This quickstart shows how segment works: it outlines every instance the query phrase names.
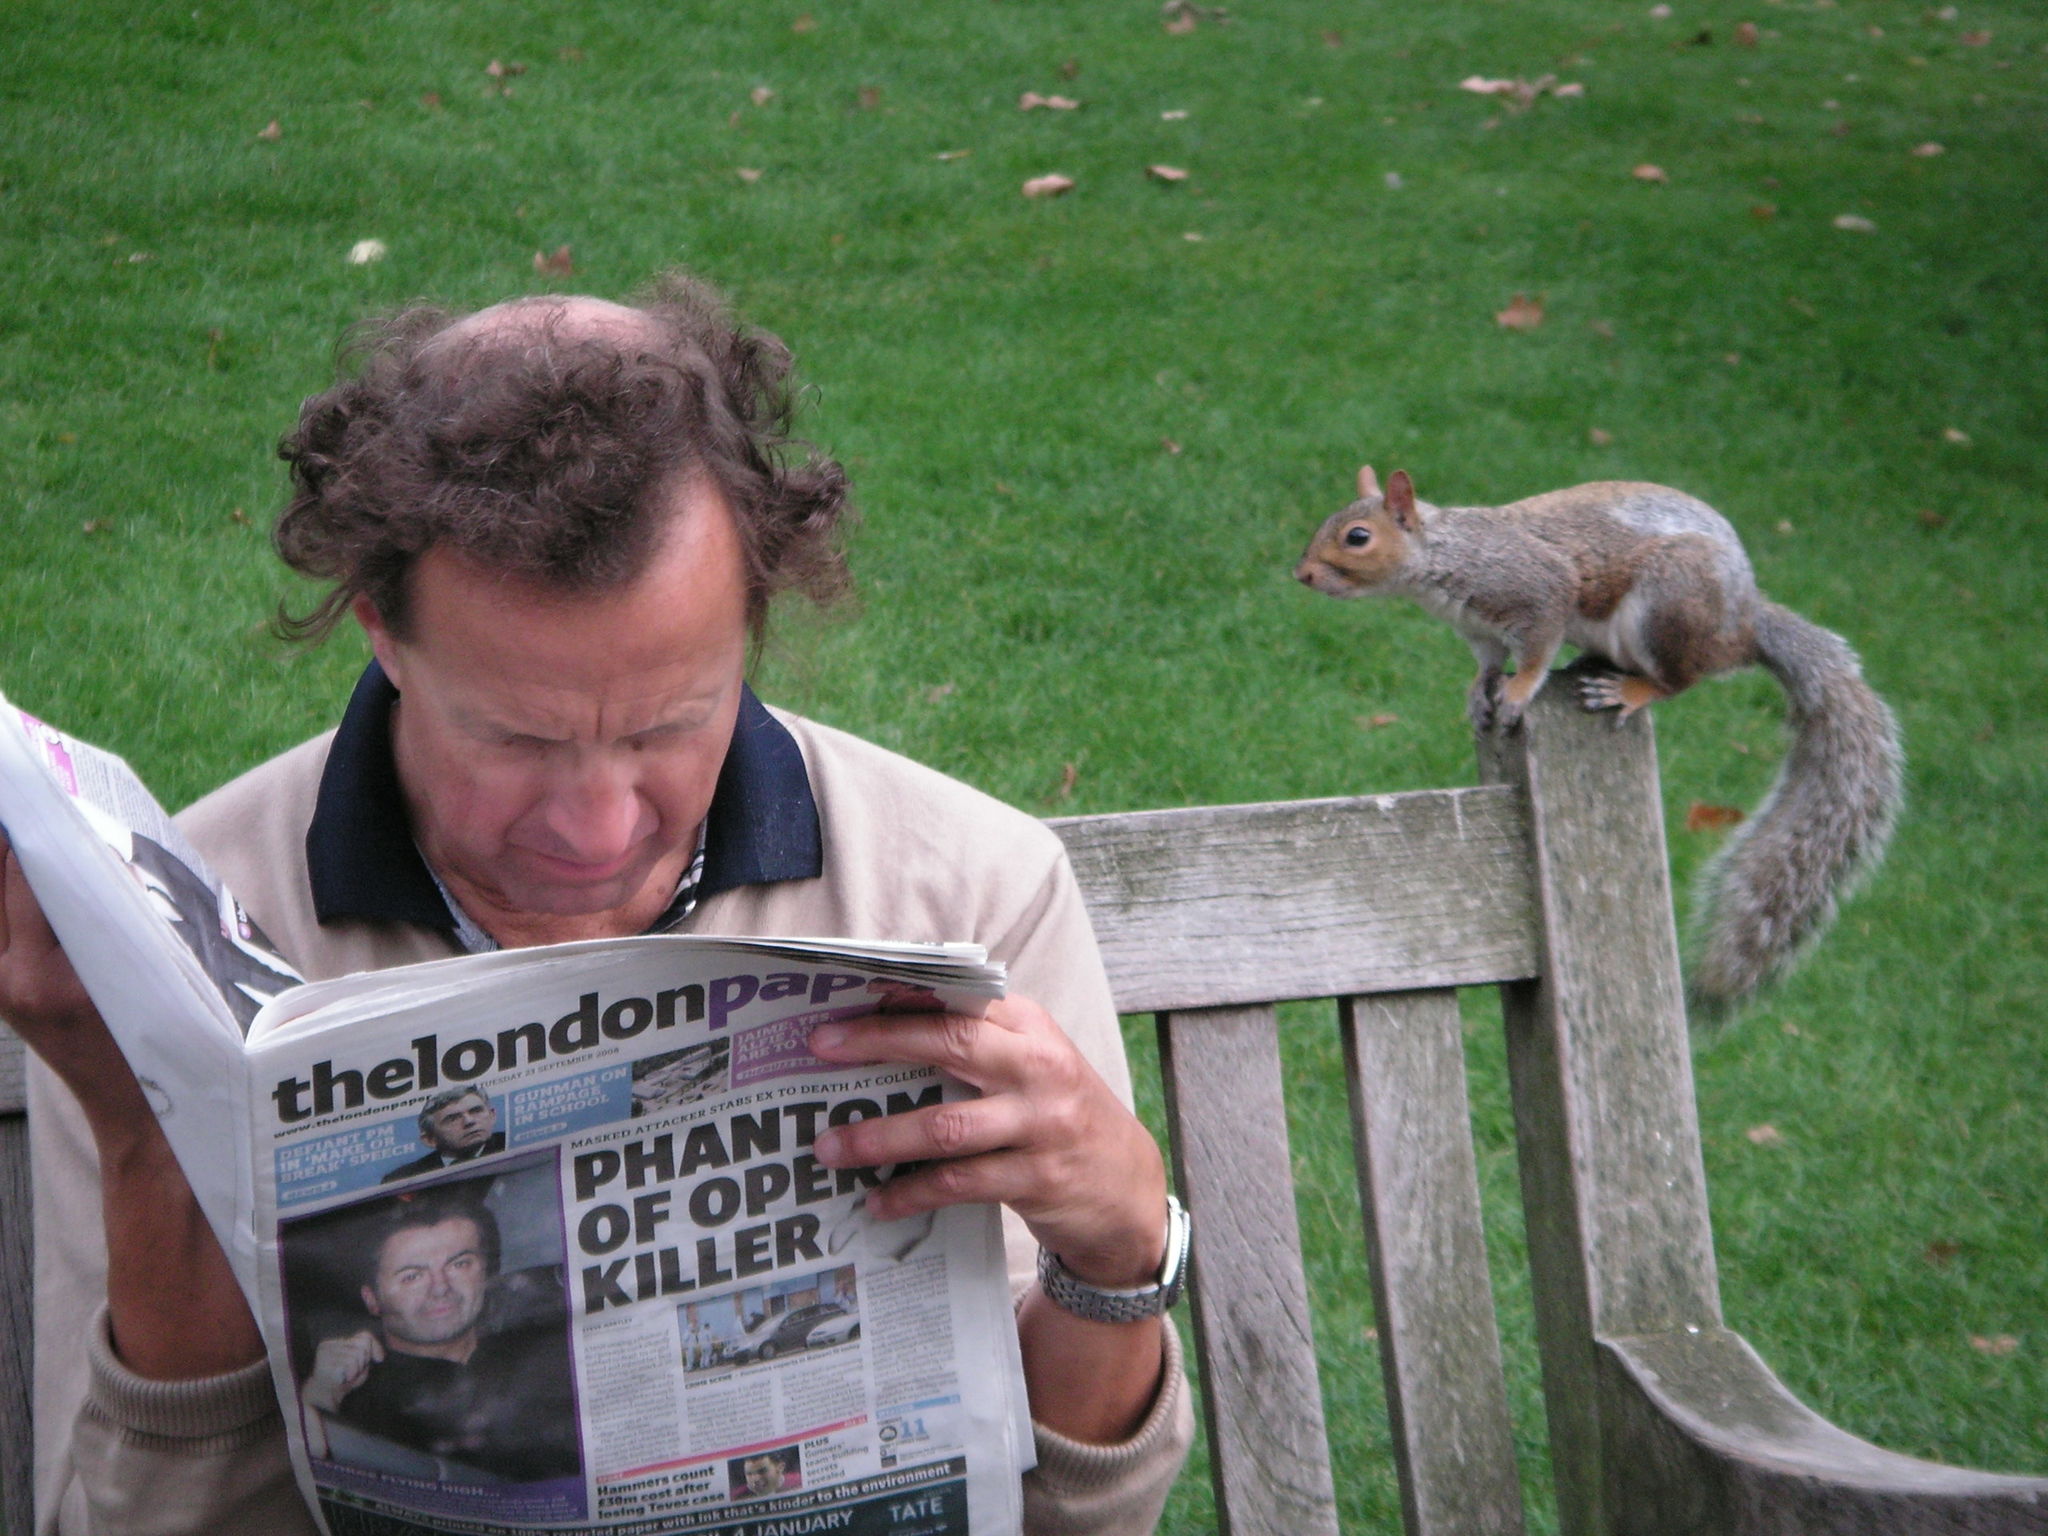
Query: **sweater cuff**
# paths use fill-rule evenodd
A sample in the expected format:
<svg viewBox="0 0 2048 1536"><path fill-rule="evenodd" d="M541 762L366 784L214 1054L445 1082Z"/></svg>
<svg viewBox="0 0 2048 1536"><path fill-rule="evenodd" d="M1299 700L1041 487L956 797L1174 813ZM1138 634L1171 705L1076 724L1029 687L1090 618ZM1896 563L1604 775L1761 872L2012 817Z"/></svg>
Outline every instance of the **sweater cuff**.
<svg viewBox="0 0 2048 1536"><path fill-rule="evenodd" d="M1130 1438L1120 1443L1104 1445L1076 1440L1034 1421L1033 1428L1038 1458L1036 1478L1065 1494L1087 1494L1104 1490L1128 1478L1133 1470L1174 1449L1175 1466L1184 1450L1182 1424L1187 1389L1179 1334L1170 1317L1161 1319L1163 1355L1159 1390L1145 1419Z"/></svg>
<svg viewBox="0 0 2048 1536"><path fill-rule="evenodd" d="M242 1442L258 1431L273 1431L278 1409L267 1359L261 1358L238 1370L211 1377L164 1381L139 1376L119 1359L112 1342L107 1311L104 1306L95 1314L88 1338L89 1391L85 1410L118 1431L159 1441L189 1442L197 1450L206 1442Z"/></svg>

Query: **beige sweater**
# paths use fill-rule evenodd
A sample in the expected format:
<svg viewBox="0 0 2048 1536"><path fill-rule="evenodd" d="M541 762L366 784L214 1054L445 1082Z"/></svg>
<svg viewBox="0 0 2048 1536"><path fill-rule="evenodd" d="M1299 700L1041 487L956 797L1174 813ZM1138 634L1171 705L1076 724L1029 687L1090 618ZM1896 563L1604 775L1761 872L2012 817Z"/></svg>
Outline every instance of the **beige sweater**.
<svg viewBox="0 0 2048 1536"><path fill-rule="evenodd" d="M104 1327L104 1250L93 1148L75 1104L49 1074L32 1064L30 1088L36 1206L36 1476L37 1536L305 1536L316 1530L290 1476L281 1421L264 1364L222 1378L166 1383L136 1377L111 1352ZM824 834L823 877L739 888L708 897L684 928L701 933L978 941L1009 966L1012 989L1041 1003L1127 1103L1129 1074L1105 977L1062 845L1037 821L951 779L833 729L784 715L803 753ZM449 955L449 941L430 930L364 921L321 926L312 914L304 842L331 733L281 755L207 797L182 815L180 824L276 945L310 980ZM1166 1377L1147 1421L1124 1445L1089 1446L1037 1428L1038 1469L1025 1477L1026 1529L1035 1535L1149 1533L1192 1439L1192 1417L1176 1338L1168 1327ZM1004 1212L1012 1288L1028 1286L1036 1249L1019 1221Z"/></svg>

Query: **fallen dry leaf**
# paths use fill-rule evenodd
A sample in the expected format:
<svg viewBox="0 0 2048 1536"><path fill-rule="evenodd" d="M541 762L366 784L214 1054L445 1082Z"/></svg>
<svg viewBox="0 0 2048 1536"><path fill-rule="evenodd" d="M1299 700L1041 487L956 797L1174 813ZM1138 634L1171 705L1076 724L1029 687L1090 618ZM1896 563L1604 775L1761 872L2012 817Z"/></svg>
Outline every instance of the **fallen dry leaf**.
<svg viewBox="0 0 2048 1536"><path fill-rule="evenodd" d="M1926 1261L1938 1268L1946 1268L1961 1252L1961 1246L1953 1241L1943 1240L1932 1240L1926 1246L1922 1255Z"/></svg>
<svg viewBox="0 0 2048 1536"><path fill-rule="evenodd" d="M1587 435L1589 443L1594 446L1610 446L1614 440L1612 434L1605 429L1594 427L1588 429Z"/></svg>
<svg viewBox="0 0 2048 1536"><path fill-rule="evenodd" d="M1183 233L1183 240L1193 243L1200 243L1206 240L1206 236L1203 233L1194 231L1187 231Z"/></svg>
<svg viewBox="0 0 2048 1536"><path fill-rule="evenodd" d="M1169 184L1182 182L1188 179L1189 172L1184 169L1162 164L1151 164L1146 167L1146 175L1151 178Z"/></svg>
<svg viewBox="0 0 2048 1536"><path fill-rule="evenodd" d="M1987 45L1992 39L1993 34L1988 30L1974 30L1960 34L1958 40L1963 46L1980 47Z"/></svg>
<svg viewBox="0 0 2048 1536"><path fill-rule="evenodd" d="M1057 69L1063 79L1075 79L1081 71L1080 61L1075 57L1068 57Z"/></svg>
<svg viewBox="0 0 2048 1536"><path fill-rule="evenodd" d="M1399 172L1389 171L1384 174L1383 183L1388 190L1401 190L1405 184L1403 178Z"/></svg>
<svg viewBox="0 0 2048 1536"><path fill-rule="evenodd" d="M557 49L557 56L560 61L567 63L576 63L584 61L585 55L581 48L573 46L564 46Z"/></svg>
<svg viewBox="0 0 2048 1536"><path fill-rule="evenodd" d="M1180 121L1188 118L1189 112L1184 109L1170 109L1161 111L1161 121Z"/></svg>
<svg viewBox="0 0 2048 1536"><path fill-rule="evenodd" d="M239 525L248 526L251 521L242 507L238 506L231 509L230 518Z"/></svg>
<svg viewBox="0 0 2048 1536"><path fill-rule="evenodd" d="M154 259L153 253L139 251L130 254L126 259L127 264L136 265L148 263Z"/></svg>
<svg viewBox="0 0 2048 1536"><path fill-rule="evenodd" d="M1648 183L1665 184L1669 179L1667 173L1660 167L1654 164L1645 163L1636 165L1630 173L1635 179Z"/></svg>
<svg viewBox="0 0 2048 1536"><path fill-rule="evenodd" d="M929 703L937 703L953 694L956 690L957 685L952 681L927 688L924 694L925 701Z"/></svg>
<svg viewBox="0 0 2048 1536"><path fill-rule="evenodd" d="M1841 214L1834 217L1832 224L1834 228L1850 232L1865 233L1874 232L1877 227L1873 221L1863 216L1852 214Z"/></svg>
<svg viewBox="0 0 2048 1536"><path fill-rule="evenodd" d="M419 99L422 106L430 111L438 111L443 109L443 99L439 92L427 91L422 93Z"/></svg>
<svg viewBox="0 0 2048 1536"><path fill-rule="evenodd" d="M1917 518L1923 526L1932 529L1938 529L1946 525L1948 521L1947 516L1931 508L1922 508L1917 511Z"/></svg>
<svg viewBox="0 0 2048 1536"><path fill-rule="evenodd" d="M2009 1356L2018 1350L2019 1342L2015 1336L2008 1334L1990 1336L1974 1335L1970 1337L1971 1348L1993 1357Z"/></svg>
<svg viewBox="0 0 2048 1536"><path fill-rule="evenodd" d="M1752 218L1761 221L1767 221L1775 218L1780 210L1775 204L1765 202L1751 205L1749 212Z"/></svg>
<svg viewBox="0 0 2048 1536"><path fill-rule="evenodd" d="M1557 85L1551 93L1557 98L1574 98L1586 96L1586 86L1581 82L1567 82Z"/></svg>
<svg viewBox="0 0 2048 1536"><path fill-rule="evenodd" d="M1688 808L1684 823L1685 830L1689 833L1723 829L1737 825L1745 819L1745 812L1737 807L1694 801Z"/></svg>
<svg viewBox="0 0 2048 1536"><path fill-rule="evenodd" d="M1785 1138L1782 1133L1773 1125L1766 1123L1749 1127L1744 1134L1751 1143L1758 1146L1774 1146L1782 1144Z"/></svg>
<svg viewBox="0 0 2048 1536"><path fill-rule="evenodd" d="M1384 729L1398 723L1400 716L1390 712L1382 712L1359 718L1358 723L1367 730L1375 730Z"/></svg>
<svg viewBox="0 0 2048 1536"><path fill-rule="evenodd" d="M1323 30L1320 35L1323 42L1331 48L1341 48L1344 43L1344 34L1340 31L1335 29Z"/></svg>
<svg viewBox="0 0 2048 1536"><path fill-rule="evenodd" d="M1756 24L1744 20L1735 27L1732 39L1736 46L1754 48L1758 46L1760 34Z"/></svg>
<svg viewBox="0 0 2048 1536"><path fill-rule="evenodd" d="M1791 536L1795 530L1791 521L1781 519L1774 526L1774 531L1782 536Z"/></svg>
<svg viewBox="0 0 2048 1536"><path fill-rule="evenodd" d="M1950 444L1967 447L1971 445L1972 440L1968 433L1954 426L1950 426L1944 429L1942 436L1944 441Z"/></svg>
<svg viewBox="0 0 2048 1536"><path fill-rule="evenodd" d="M1914 157L1929 158L1940 156L1946 152L1944 146L1938 142L1928 141L1914 146L1910 152Z"/></svg>
<svg viewBox="0 0 2048 1536"><path fill-rule="evenodd" d="M736 176L745 183L750 185L759 181L764 173L761 169L750 167L737 167L735 171Z"/></svg>
<svg viewBox="0 0 2048 1536"><path fill-rule="evenodd" d="M1074 762L1069 761L1063 764L1061 780L1055 797L1063 800L1071 796L1078 782L1078 769Z"/></svg>
<svg viewBox="0 0 2048 1536"><path fill-rule="evenodd" d="M883 93L880 87L868 85L859 88L857 95L857 103L861 110L877 110L881 103Z"/></svg>
<svg viewBox="0 0 2048 1536"><path fill-rule="evenodd" d="M537 250L533 256L533 266L536 273L553 276L573 276L574 268L571 245L563 244L550 253Z"/></svg>
<svg viewBox="0 0 2048 1536"><path fill-rule="evenodd" d="M527 68L526 64L516 62L508 64L494 57L485 68L485 73L496 81L525 74Z"/></svg>
<svg viewBox="0 0 2048 1536"><path fill-rule="evenodd" d="M349 250L347 259L350 264L365 265L380 261L388 254L388 248L382 240L372 238L358 241Z"/></svg>
<svg viewBox="0 0 2048 1536"><path fill-rule="evenodd" d="M1183 445L1170 437L1162 437L1160 441L1162 449L1170 456L1179 456L1183 451Z"/></svg>
<svg viewBox="0 0 2048 1536"><path fill-rule="evenodd" d="M1167 16L1163 24L1166 32L1173 35L1183 35L1194 32L1199 24L1199 20L1192 10L1182 10Z"/></svg>
<svg viewBox="0 0 2048 1536"><path fill-rule="evenodd" d="M1034 91L1026 91L1020 96L1018 105L1021 110L1049 109L1059 111L1077 110L1082 104L1077 100L1058 95L1043 95Z"/></svg>
<svg viewBox="0 0 2048 1536"><path fill-rule="evenodd" d="M764 106L773 99L776 94L773 89L764 85L753 88L750 93L750 99L756 107Z"/></svg>
<svg viewBox="0 0 2048 1536"><path fill-rule="evenodd" d="M1029 198L1057 197L1071 190L1076 185L1072 178L1056 173L1050 173L1026 180L1022 186L1022 195Z"/></svg>
<svg viewBox="0 0 2048 1536"><path fill-rule="evenodd" d="M1546 317L1542 299L1531 300L1524 294L1516 293L1505 309L1496 313L1495 318L1499 327L1519 331L1530 331L1540 326Z"/></svg>
<svg viewBox="0 0 2048 1536"><path fill-rule="evenodd" d="M266 126L258 131L255 136L259 140L270 142L278 141L283 136L279 120L272 119Z"/></svg>
<svg viewBox="0 0 2048 1536"><path fill-rule="evenodd" d="M964 148L939 152L935 155L935 159L942 161L951 161L966 158L972 154L972 150Z"/></svg>
<svg viewBox="0 0 2048 1536"><path fill-rule="evenodd" d="M818 24L815 16L807 13L796 18L791 24L791 32L798 34L806 34L815 30Z"/></svg>
<svg viewBox="0 0 2048 1536"><path fill-rule="evenodd" d="M1660 3L1649 8L1648 15L1654 19L1668 19L1672 14L1672 9L1670 5Z"/></svg>
<svg viewBox="0 0 2048 1536"><path fill-rule="evenodd" d="M111 519L97 518L85 521L81 525L81 532L87 535L91 535L106 531L112 526Z"/></svg>

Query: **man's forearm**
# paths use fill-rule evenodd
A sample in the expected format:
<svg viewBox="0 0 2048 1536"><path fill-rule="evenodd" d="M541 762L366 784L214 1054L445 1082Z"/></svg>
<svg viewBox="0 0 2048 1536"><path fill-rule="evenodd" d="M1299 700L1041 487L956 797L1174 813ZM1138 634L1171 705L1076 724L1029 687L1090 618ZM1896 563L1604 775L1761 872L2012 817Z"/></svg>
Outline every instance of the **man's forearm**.
<svg viewBox="0 0 2048 1536"><path fill-rule="evenodd" d="M99 1136L103 1205L108 1247L107 1287L110 1330L118 1356L136 1374L162 1381L215 1376L244 1367L264 1353L261 1337L228 1261L153 1117L137 1125Z"/></svg>
<svg viewBox="0 0 2048 1536"><path fill-rule="evenodd" d="M1112 1324L1081 1319L1061 1309L1034 1286L1018 1310L1018 1327L1032 1417L1038 1423L1072 1439L1099 1445L1118 1444L1130 1438L1141 1426L1157 1398L1164 1359L1161 1318Z"/></svg>

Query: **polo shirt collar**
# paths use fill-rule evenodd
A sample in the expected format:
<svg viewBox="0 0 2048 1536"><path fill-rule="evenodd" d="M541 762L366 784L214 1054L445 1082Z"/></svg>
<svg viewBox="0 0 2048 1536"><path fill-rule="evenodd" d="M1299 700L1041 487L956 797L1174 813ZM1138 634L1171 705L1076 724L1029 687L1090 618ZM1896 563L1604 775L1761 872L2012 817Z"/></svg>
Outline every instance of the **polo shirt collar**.
<svg viewBox="0 0 2048 1536"><path fill-rule="evenodd" d="M315 912L322 924L350 919L404 922L452 933L456 923L414 841L393 755L390 708L400 695L374 659L357 683L330 747L305 843ZM744 684L736 726L707 818L699 900L741 886L817 877L822 873L822 840L816 806L800 750L789 732Z"/></svg>

